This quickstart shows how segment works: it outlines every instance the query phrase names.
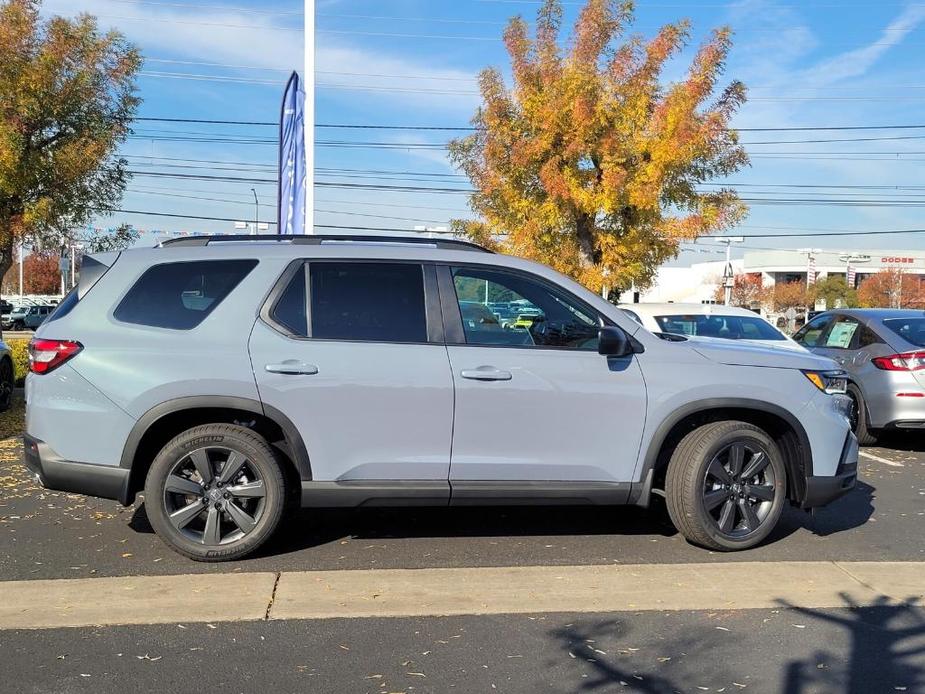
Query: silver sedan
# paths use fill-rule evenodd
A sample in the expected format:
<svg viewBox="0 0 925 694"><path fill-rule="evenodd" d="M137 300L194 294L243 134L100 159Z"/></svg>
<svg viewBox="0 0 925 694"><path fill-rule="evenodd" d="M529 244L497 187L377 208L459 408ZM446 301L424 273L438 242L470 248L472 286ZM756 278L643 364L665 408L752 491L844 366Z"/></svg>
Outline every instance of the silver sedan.
<svg viewBox="0 0 925 694"><path fill-rule="evenodd" d="M827 312L815 317L793 336L796 341L814 353L832 358L846 370L849 376L848 394L853 399L852 425L862 445L873 445L882 431L890 429L925 429L925 311L916 310L868 309L845 309Z"/></svg>

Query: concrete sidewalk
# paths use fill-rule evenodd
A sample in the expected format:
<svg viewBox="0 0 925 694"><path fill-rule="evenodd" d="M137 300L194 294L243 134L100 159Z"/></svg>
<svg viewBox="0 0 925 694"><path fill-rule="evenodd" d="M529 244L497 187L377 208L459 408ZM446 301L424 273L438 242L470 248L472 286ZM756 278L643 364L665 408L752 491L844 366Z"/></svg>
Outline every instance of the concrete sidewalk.
<svg viewBox="0 0 925 694"><path fill-rule="evenodd" d="M734 610L783 607L823 608L882 604L884 599L895 604L921 601L925 596L925 562L738 562L719 564L465 568L451 569L371 570L129 577L89 579L0 582L0 629L37 629L105 625L189 623L201 622L380 617L689 610Z"/></svg>

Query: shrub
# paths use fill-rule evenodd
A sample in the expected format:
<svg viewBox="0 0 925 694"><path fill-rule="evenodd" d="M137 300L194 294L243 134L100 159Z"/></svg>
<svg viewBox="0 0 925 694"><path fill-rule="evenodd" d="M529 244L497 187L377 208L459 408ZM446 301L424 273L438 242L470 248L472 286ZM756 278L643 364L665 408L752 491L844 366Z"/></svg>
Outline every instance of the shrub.
<svg viewBox="0 0 925 694"><path fill-rule="evenodd" d="M17 386L22 386L28 371L28 347L29 339L16 338L16 339L5 340L10 350L13 361L15 378Z"/></svg>

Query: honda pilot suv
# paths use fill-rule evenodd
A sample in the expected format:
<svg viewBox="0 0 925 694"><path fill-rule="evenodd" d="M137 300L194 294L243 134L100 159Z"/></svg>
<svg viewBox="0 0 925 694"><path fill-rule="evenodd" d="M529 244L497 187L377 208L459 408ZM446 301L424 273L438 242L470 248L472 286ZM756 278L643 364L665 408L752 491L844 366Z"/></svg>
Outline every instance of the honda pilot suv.
<svg viewBox="0 0 925 694"><path fill-rule="evenodd" d="M824 505L855 486L858 445L848 423L845 375L827 357L718 340L653 335L613 305L547 267L458 241L411 238L303 236L178 239L155 248L89 256L83 265L78 286L39 329L31 345L25 460L43 486L131 503L142 492L150 523L168 546L194 560L217 561L240 558L262 545L283 522L286 507L457 506L496 504L648 504L653 495L664 497L673 524L692 543L715 550L744 550L767 538L788 503L804 509ZM531 320L506 325L472 306L514 302Z"/></svg>

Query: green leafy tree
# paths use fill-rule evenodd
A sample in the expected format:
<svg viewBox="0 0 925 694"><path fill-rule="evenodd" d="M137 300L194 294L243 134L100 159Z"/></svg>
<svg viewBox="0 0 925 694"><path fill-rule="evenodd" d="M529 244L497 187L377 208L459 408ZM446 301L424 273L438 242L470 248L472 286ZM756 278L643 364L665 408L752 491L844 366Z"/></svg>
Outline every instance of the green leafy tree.
<svg viewBox="0 0 925 694"><path fill-rule="evenodd" d="M101 33L94 18L84 14L73 20L57 17L45 21L40 17L38 0L7 0L0 5L0 276L4 276L14 261L14 249L23 241L45 248L58 248L70 238L72 228L83 226L94 216L117 208L127 183L126 161L116 154L129 132L131 122L140 103L134 80L142 62L138 51L117 32Z"/></svg>
<svg viewBox="0 0 925 694"><path fill-rule="evenodd" d="M649 285L658 266L677 255L680 242L733 227L747 212L739 196L731 189L702 190L701 184L729 175L749 164L746 154L729 122L745 100L745 86L737 81L716 90L732 40L729 28L717 29L695 54L688 70L674 83L662 85L664 64L678 55L690 40L688 21L666 25L648 42L637 35L623 37L633 21L633 3L628 0L588 0L579 15L567 51L560 46L562 11L560 0L546 0L538 12L535 38L530 38L526 22L518 17L511 20L503 36L510 57L513 84L508 86L497 68L484 69L479 78L483 103L473 119L476 133L450 143L450 159L467 174L475 190L469 202L478 219L454 222L455 230L479 242L551 265L597 291L606 286L619 289Z"/></svg>
<svg viewBox="0 0 925 694"><path fill-rule="evenodd" d="M858 307L858 296L856 291L848 286L844 278L836 276L828 276L818 280L811 287L810 294L814 301L824 300L827 308L835 308L839 306L845 308Z"/></svg>

